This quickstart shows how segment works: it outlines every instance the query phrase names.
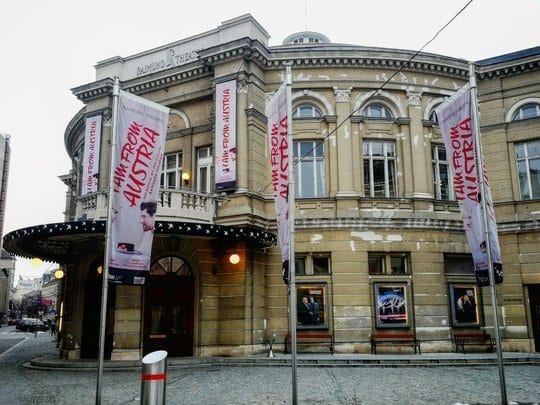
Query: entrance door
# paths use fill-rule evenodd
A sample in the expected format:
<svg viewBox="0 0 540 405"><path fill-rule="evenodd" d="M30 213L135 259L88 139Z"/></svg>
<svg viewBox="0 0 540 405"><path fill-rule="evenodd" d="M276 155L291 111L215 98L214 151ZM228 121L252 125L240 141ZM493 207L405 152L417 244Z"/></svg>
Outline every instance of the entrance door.
<svg viewBox="0 0 540 405"><path fill-rule="evenodd" d="M145 295L144 337L143 350L145 354L158 350L166 350L171 357L193 356L193 340L194 282L191 272L183 260L178 258L169 257L161 259L152 266L151 273L147 285ZM179 263L183 266L178 267Z"/></svg>
<svg viewBox="0 0 540 405"><path fill-rule="evenodd" d="M528 287L530 306L532 326L535 345L535 351L540 353L540 284L530 285Z"/></svg>

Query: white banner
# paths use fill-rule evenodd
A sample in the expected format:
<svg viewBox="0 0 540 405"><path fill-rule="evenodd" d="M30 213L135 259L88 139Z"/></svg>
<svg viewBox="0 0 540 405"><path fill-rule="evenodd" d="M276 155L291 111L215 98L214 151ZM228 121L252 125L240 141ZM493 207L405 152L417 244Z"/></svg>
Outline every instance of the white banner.
<svg viewBox="0 0 540 405"><path fill-rule="evenodd" d="M268 122L268 133L271 171L271 179L275 201L275 205L278 231L278 237L281 248L284 273L284 281L288 283L288 268L290 236L288 216L289 209L288 202L289 164L293 164L292 147L288 143L288 126L287 95L285 83L283 84L272 97L267 106L266 111Z"/></svg>
<svg viewBox="0 0 540 405"><path fill-rule="evenodd" d="M113 162L114 173L112 179L114 187L113 200L113 215L109 240L110 273L110 281L114 283L127 284L144 284L145 276L149 269L157 207L157 202L167 126L169 109L161 105L120 90L118 102L116 141L116 151Z"/></svg>
<svg viewBox="0 0 540 405"><path fill-rule="evenodd" d="M216 84L216 111L215 170L215 188L217 192L234 190L236 187L236 88L236 80L233 80Z"/></svg>
<svg viewBox="0 0 540 405"><path fill-rule="evenodd" d="M488 267L489 267L486 242L484 235L483 218L479 176L484 175L484 189L488 210L488 223L491 254L497 281L502 283L502 264L497 232L495 217L486 170L479 170L478 165L476 142L477 133L471 113L473 106L470 90L460 92L439 107L436 112L444 142L456 197L459 204L466 233L472 254L478 283L480 286L489 285Z"/></svg>
<svg viewBox="0 0 540 405"><path fill-rule="evenodd" d="M99 169L100 147L101 137L102 115L95 115L86 118L85 129L85 137L83 159L83 168L82 183L81 196L91 193L97 192L98 188L98 177Z"/></svg>

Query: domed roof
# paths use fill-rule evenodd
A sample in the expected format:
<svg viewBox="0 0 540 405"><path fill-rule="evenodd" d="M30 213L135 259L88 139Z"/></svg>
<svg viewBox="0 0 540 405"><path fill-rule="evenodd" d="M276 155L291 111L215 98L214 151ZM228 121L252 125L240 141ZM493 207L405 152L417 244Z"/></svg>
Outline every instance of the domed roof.
<svg viewBox="0 0 540 405"><path fill-rule="evenodd" d="M294 33L285 38L282 45L301 44L311 44L326 43L330 43L329 38L324 35L320 33L308 31L303 31Z"/></svg>

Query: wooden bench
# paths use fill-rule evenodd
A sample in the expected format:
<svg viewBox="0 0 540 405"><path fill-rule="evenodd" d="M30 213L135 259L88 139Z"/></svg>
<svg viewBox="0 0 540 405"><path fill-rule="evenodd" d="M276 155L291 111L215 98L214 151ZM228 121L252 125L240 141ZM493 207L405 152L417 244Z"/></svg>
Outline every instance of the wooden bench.
<svg viewBox="0 0 540 405"><path fill-rule="evenodd" d="M371 349L371 354L377 354L377 346L409 346L414 348L414 353L421 354L420 341L416 337L415 333L403 333L399 334L381 333L380 333L370 335Z"/></svg>
<svg viewBox="0 0 540 405"><path fill-rule="evenodd" d="M321 332L313 333L297 332L296 337L296 344L297 348L305 346L321 346L328 347L331 354L334 354L334 339L332 334L328 333L319 333ZM285 338L285 353L288 353L292 334L288 333Z"/></svg>
<svg viewBox="0 0 540 405"><path fill-rule="evenodd" d="M485 331L481 333L454 333L455 352L458 353L460 349L465 355L465 345L483 346L487 346L489 352L492 352L495 345L495 341L490 335L490 334Z"/></svg>

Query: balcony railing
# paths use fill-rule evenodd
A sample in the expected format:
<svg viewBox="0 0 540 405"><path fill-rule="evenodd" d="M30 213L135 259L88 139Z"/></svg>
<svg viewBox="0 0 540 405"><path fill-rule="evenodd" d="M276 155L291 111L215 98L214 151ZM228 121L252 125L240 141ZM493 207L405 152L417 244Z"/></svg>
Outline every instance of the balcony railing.
<svg viewBox="0 0 540 405"><path fill-rule="evenodd" d="M157 219L163 221L171 220L172 221L213 223L215 211L215 200L213 196L205 193L200 193L192 190L160 189L158 197L158 204ZM75 220L89 219L104 220L107 218L107 193L103 192L98 192L78 197L76 203L76 207Z"/></svg>

